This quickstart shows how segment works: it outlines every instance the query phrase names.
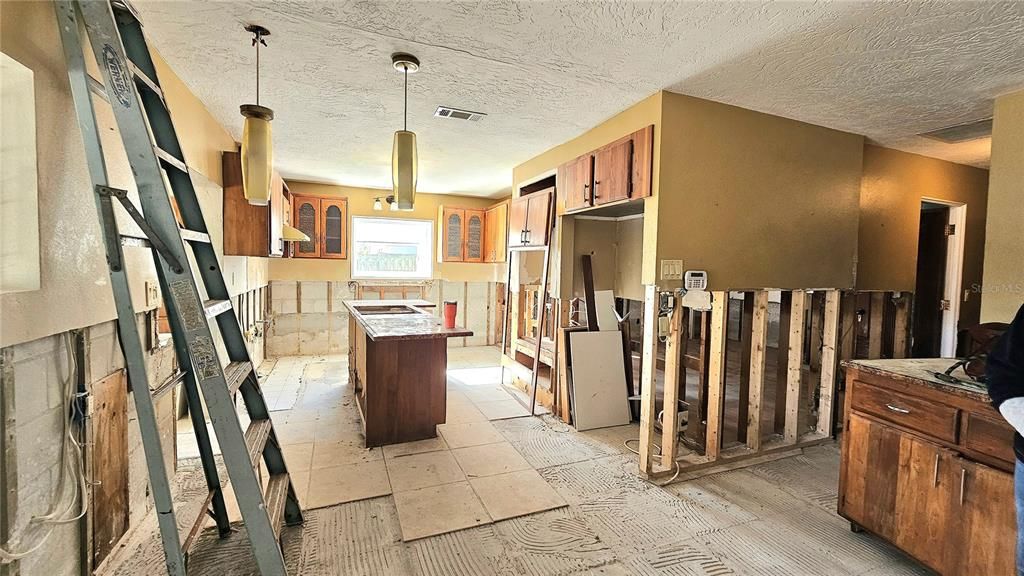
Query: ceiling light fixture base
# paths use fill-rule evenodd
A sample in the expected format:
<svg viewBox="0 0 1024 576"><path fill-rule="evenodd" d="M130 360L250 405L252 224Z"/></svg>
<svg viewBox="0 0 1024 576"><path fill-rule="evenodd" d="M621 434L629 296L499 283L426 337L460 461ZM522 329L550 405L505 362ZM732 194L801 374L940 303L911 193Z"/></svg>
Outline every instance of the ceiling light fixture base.
<svg viewBox="0 0 1024 576"><path fill-rule="evenodd" d="M263 120L270 121L274 119L274 113L272 109L264 106L251 104L240 105L240 111L243 116L246 117L258 118Z"/></svg>
<svg viewBox="0 0 1024 576"><path fill-rule="evenodd" d="M271 32L266 28L260 25L256 24L250 24L246 25L244 29L249 32L258 36L258 37L267 36L271 35Z"/></svg>
<svg viewBox="0 0 1024 576"><path fill-rule="evenodd" d="M419 71L420 63L417 57L407 53L400 52L392 54L392 64L396 71L403 72L414 73Z"/></svg>

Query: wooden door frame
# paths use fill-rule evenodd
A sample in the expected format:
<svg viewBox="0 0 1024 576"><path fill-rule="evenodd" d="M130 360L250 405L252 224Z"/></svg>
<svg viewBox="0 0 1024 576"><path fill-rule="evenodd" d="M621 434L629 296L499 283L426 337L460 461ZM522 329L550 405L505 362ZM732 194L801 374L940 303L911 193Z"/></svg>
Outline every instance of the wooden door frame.
<svg viewBox="0 0 1024 576"><path fill-rule="evenodd" d="M921 201L948 207L948 217L947 224L954 226L954 234L947 237L945 275L943 281L943 298L949 302L949 309L942 312L940 353L941 357L954 357L956 353L958 325L960 313L964 253L965 247L966 217L967 203L926 197L922 197Z"/></svg>

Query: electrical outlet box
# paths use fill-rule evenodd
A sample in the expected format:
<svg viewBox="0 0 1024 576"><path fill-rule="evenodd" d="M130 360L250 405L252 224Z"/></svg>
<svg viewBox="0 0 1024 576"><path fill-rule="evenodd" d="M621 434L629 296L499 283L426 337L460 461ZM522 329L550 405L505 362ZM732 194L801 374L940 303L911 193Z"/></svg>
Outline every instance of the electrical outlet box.
<svg viewBox="0 0 1024 576"><path fill-rule="evenodd" d="M661 260L661 280L683 280L683 260Z"/></svg>
<svg viewBox="0 0 1024 576"><path fill-rule="evenodd" d="M157 284L151 281L146 281L145 286L145 303L147 307L154 307L159 305L159 290Z"/></svg>

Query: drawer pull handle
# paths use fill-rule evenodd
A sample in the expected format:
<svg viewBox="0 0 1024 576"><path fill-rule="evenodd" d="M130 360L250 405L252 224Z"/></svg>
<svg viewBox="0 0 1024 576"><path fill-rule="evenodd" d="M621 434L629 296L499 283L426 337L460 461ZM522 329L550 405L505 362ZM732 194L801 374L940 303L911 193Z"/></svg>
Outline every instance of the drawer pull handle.
<svg viewBox="0 0 1024 576"><path fill-rule="evenodd" d="M909 414L911 410L907 409L898 407L890 404L886 404L886 407L891 411L902 414Z"/></svg>
<svg viewBox="0 0 1024 576"><path fill-rule="evenodd" d="M959 500L960 506L964 506L967 469L962 468L961 474L960 489L960 498Z"/></svg>
<svg viewBox="0 0 1024 576"><path fill-rule="evenodd" d="M940 454L936 453L934 467L933 486L937 487L939 483L939 472L940 458Z"/></svg>

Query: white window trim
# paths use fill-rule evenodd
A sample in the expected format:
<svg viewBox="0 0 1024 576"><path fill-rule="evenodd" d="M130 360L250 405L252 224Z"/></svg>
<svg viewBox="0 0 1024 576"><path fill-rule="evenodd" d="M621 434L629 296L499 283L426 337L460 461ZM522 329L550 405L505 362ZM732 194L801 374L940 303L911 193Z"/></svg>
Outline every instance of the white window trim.
<svg viewBox="0 0 1024 576"><path fill-rule="evenodd" d="M352 215L350 242L351 246L351 259L350 277L354 280L409 281L418 281L429 280L434 277L434 263L435 257L434 250L436 243L434 226L435 222L429 219L423 219L383 216ZM426 223L429 228L427 243L429 248L427 273L424 277L419 275L403 276L383 276L371 274L361 274L357 272L356 236L355 238L356 220L391 220L403 222L415 222Z"/></svg>

